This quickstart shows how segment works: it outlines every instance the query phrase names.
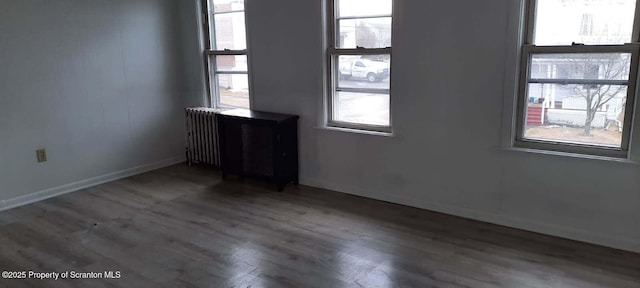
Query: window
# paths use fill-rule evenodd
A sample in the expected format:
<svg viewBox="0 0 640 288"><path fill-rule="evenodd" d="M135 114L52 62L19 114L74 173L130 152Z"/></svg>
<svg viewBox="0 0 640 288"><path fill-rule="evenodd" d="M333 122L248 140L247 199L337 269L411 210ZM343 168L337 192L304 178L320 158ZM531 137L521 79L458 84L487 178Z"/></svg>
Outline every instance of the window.
<svg viewBox="0 0 640 288"><path fill-rule="evenodd" d="M207 33L207 51L206 51L211 102L214 107L239 107L250 108L248 66L244 0L205 0L204 5L207 12L205 24Z"/></svg>
<svg viewBox="0 0 640 288"><path fill-rule="evenodd" d="M529 0L526 36L522 49L517 126L515 145L519 147L615 157L627 157L631 130L632 113L636 92L639 50L637 25L634 21L637 8L635 0Z"/></svg>
<svg viewBox="0 0 640 288"><path fill-rule="evenodd" d="M328 51L329 67L328 126L350 128L383 132L391 132L390 109L390 84L392 0L328 0L329 32L329 44Z"/></svg>
<svg viewBox="0 0 640 288"><path fill-rule="evenodd" d="M582 16L581 29L580 35L583 36L588 36L593 34L593 28L592 30L593 24L593 16L590 14L583 14Z"/></svg>

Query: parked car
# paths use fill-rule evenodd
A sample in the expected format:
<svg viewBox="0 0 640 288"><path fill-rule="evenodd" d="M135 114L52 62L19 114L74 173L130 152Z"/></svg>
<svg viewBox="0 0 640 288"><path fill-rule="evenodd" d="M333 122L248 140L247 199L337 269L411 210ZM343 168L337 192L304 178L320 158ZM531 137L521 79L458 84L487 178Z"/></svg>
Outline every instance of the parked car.
<svg viewBox="0 0 640 288"><path fill-rule="evenodd" d="M356 78L365 79L371 82L377 82L383 80L389 76L389 63L382 61L374 61L366 59L356 59L349 61L344 61L340 63L339 72L341 78Z"/></svg>

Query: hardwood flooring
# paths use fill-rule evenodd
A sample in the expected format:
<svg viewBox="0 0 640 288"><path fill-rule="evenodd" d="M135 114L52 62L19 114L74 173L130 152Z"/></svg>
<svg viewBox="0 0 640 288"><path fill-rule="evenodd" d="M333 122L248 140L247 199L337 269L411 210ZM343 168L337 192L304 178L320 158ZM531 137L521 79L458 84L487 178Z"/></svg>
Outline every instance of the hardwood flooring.
<svg viewBox="0 0 640 288"><path fill-rule="evenodd" d="M280 194L269 184L233 179L222 181L215 170L178 165L117 181L0 213L0 271L66 272L90 272L120 271L120 279L0 280L0 287L516 287L640 287L640 255L503 227L417 209L314 188L289 186Z"/></svg>

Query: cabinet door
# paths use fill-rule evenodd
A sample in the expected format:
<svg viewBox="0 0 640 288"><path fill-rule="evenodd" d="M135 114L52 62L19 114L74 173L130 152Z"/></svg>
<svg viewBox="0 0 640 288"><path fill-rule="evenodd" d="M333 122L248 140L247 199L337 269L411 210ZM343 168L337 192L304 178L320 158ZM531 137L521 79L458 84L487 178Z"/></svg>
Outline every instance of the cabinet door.
<svg viewBox="0 0 640 288"><path fill-rule="evenodd" d="M281 166L281 176L285 179L297 182L298 170L297 123L296 121L289 121L280 126L279 132L279 153Z"/></svg>
<svg viewBox="0 0 640 288"><path fill-rule="evenodd" d="M218 120L220 139L220 148L221 168L223 173L242 174L244 169L243 164L242 137L242 123L221 117Z"/></svg>
<svg viewBox="0 0 640 288"><path fill-rule="evenodd" d="M272 177L275 175L273 158L274 156L274 141L275 135L273 126L265 125L260 125L256 123L248 123L242 125L241 131L242 137L242 149L244 174L267 177Z"/></svg>

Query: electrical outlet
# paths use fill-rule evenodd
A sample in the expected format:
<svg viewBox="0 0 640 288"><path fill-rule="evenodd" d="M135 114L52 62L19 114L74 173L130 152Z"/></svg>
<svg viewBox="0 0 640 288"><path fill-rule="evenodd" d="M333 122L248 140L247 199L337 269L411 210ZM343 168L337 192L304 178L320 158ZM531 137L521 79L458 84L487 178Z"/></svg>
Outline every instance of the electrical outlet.
<svg viewBox="0 0 640 288"><path fill-rule="evenodd" d="M38 163L45 162L47 161L46 150L44 149L38 149L37 151L36 149L37 159Z"/></svg>

